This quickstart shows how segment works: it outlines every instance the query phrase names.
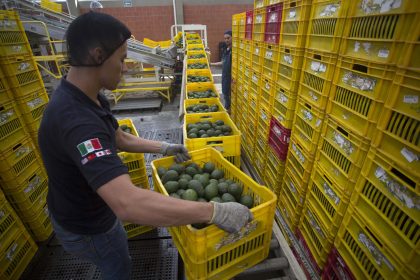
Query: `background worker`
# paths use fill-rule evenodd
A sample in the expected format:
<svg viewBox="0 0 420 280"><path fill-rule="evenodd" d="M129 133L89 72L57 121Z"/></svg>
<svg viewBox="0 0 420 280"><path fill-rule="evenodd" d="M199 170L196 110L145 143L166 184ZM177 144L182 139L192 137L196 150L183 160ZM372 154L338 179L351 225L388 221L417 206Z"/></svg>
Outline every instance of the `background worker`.
<svg viewBox="0 0 420 280"><path fill-rule="evenodd" d="M126 167L118 156L117 150L141 153L160 153L166 156L175 156L178 161L184 161L190 158L185 146L143 139L122 131L111 112L107 99L98 92L102 89L114 90L117 86L125 69L124 61L127 55L127 40L132 36L126 26L112 16L101 13L89 12L77 18L70 24L66 34L68 58L71 68L54 93L45 111L39 130L39 144L43 161L47 171L49 183L47 200L53 227L57 238L67 252L94 263L101 270L103 279L129 279L131 266L126 233L120 221L153 226L175 226L196 223L212 223L229 232L235 232L252 219L252 213L244 206L237 203L209 203L181 200L133 186Z"/></svg>
<svg viewBox="0 0 420 280"><path fill-rule="evenodd" d="M229 30L224 33L224 41L226 45L226 49L224 51L222 55L222 61L213 63L210 64L213 66L222 66L222 92L224 100L224 104L226 109L230 114L231 98L231 75L232 53L232 32L233 31Z"/></svg>

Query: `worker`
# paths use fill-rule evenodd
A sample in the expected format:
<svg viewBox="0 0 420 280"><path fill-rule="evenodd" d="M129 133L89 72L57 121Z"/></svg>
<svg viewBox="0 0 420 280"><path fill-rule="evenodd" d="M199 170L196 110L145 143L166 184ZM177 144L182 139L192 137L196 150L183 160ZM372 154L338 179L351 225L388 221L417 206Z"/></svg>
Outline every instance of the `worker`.
<svg viewBox="0 0 420 280"><path fill-rule="evenodd" d="M104 279L129 279L131 268L127 237L121 221L153 226L176 226L197 223L212 223L229 232L236 232L253 218L248 208L238 203L211 203L182 200L137 187L133 185L128 174L128 170L117 154L117 150L138 153L160 153L165 156L175 156L178 161L184 161L191 158L183 145L160 142L143 139L122 131L117 121L111 113L109 104L105 97L99 93L102 88L114 90L117 86L125 69L124 61L127 55L127 40L132 36L127 27L118 20L107 14L92 12L88 12L75 19L69 26L66 34L68 58L71 66L67 75L63 77L53 95L44 113L38 135L41 154L48 176L49 185L47 201L53 227L57 237L66 251L91 262L98 266Z"/></svg>
<svg viewBox="0 0 420 280"><path fill-rule="evenodd" d="M222 61L213 63L210 64L213 66L222 66L222 92L224 100L224 104L227 111L230 113L231 101L231 75L232 53L232 48L231 50L232 42L232 32L233 31L229 30L224 33L224 41L226 45L226 48L222 55Z"/></svg>

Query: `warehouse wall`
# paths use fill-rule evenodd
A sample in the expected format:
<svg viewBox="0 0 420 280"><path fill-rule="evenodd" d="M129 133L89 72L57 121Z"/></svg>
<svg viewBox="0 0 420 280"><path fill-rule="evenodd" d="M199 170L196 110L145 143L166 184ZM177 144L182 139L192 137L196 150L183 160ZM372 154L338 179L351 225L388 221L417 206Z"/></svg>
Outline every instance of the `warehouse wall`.
<svg viewBox="0 0 420 280"><path fill-rule="evenodd" d="M148 1L139 1L133 0L133 7L127 8L122 7L122 1L100 1L104 7L101 11L112 15L124 22L130 29L133 35L138 39L148 38L157 41L170 39L170 29L174 22L173 8L171 0ZM223 41L223 34L226 30L231 28L232 15L238 13L253 9L253 1L248 0L240 1L206 0L207 1L189 0L177 0L177 8L183 7L182 11L178 11L178 14L183 14L183 24L203 24L207 26L208 40L208 44L212 53L211 59L213 63L218 60L219 54L218 46L219 42ZM90 1L84 2L79 2L79 8L81 13L89 12L89 7ZM180 7L178 1L182 3ZM179 19L177 24L181 23Z"/></svg>

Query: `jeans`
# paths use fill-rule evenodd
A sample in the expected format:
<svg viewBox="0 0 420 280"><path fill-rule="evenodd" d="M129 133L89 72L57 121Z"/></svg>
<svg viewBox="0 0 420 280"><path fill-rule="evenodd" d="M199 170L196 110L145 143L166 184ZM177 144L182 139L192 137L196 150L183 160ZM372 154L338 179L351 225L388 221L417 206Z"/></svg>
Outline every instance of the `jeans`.
<svg viewBox="0 0 420 280"><path fill-rule="evenodd" d="M91 235L84 235L72 233L62 228L51 216L51 221L57 238L60 242L65 251L81 259L89 261L96 265L100 270L102 274L102 279L107 280L117 280L130 279L131 267L131 258L129 254L127 235L121 223L117 218L117 220L110 230L104 233Z"/></svg>

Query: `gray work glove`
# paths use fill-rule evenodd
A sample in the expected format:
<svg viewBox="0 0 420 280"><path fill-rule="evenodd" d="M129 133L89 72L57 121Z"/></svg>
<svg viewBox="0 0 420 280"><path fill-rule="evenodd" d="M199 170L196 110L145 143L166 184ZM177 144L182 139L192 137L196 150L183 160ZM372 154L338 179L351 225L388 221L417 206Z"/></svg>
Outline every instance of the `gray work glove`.
<svg viewBox="0 0 420 280"><path fill-rule="evenodd" d="M213 216L210 222L215 224L220 228L230 233L237 232L244 226L253 219L252 213L250 211L247 207L241 204L234 202L230 202L222 203L212 202L214 206Z"/></svg>
<svg viewBox="0 0 420 280"><path fill-rule="evenodd" d="M160 153L165 156L175 156L175 161L178 163L190 160L191 158L187 150L184 145L178 144L172 144L164 142L162 142Z"/></svg>

